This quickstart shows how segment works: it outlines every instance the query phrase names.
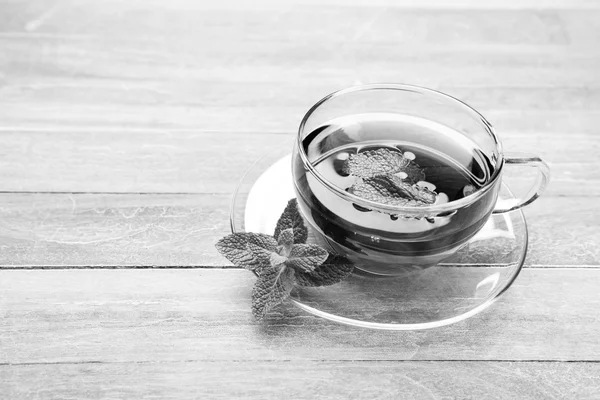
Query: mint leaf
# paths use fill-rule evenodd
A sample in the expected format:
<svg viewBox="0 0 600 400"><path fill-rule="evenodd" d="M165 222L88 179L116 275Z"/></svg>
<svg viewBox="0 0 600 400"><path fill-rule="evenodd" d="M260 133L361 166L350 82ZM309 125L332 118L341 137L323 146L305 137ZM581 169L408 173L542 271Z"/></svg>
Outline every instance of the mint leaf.
<svg viewBox="0 0 600 400"><path fill-rule="evenodd" d="M424 180L426 175L421 168L413 161L405 157L400 150L393 150L385 148L380 148L376 150L370 150L350 155L343 165L343 171L348 174L363 178L371 178L379 175L392 174L403 172L407 174L407 179L413 183Z"/></svg>
<svg viewBox="0 0 600 400"><path fill-rule="evenodd" d="M393 175L381 175L370 178L366 178L353 184L348 190L348 192L365 199L379 203L397 206L419 206L431 204L435 202L437 195L429 189L413 184L408 184L398 177Z"/></svg>
<svg viewBox="0 0 600 400"><path fill-rule="evenodd" d="M266 234L248 233L234 233L223 238L218 241L215 246L220 253L236 266L245 268L254 271L260 270L271 266L269 256L273 252L277 252L277 243L274 238Z"/></svg>
<svg viewBox="0 0 600 400"><path fill-rule="evenodd" d="M278 237L278 246L280 247L291 248L294 243L294 230L290 228L291 229L286 229L282 231L281 232Z"/></svg>
<svg viewBox="0 0 600 400"><path fill-rule="evenodd" d="M246 268L254 272L260 273L263 269L273 265L271 260L272 256L278 253L272 252L257 245L253 243L248 243L247 245L249 250L251 251L254 257L254 262L255 266L246 266Z"/></svg>
<svg viewBox="0 0 600 400"><path fill-rule="evenodd" d="M258 277L252 291L252 311L254 316L260 320L275 306L284 301L290 294L296 283L296 277L300 277L299 284L306 286L323 286L337 283L352 273L353 265L343 257L330 255L325 249L313 244L305 244L308 232L303 220L298 211L296 199L291 199L288 204L275 229L275 238L265 234L249 233L234 233L223 238L216 243L216 247L222 255L236 265L253 271Z"/></svg>
<svg viewBox="0 0 600 400"><path fill-rule="evenodd" d="M295 276L297 284L304 286L310 286L315 287L333 285L343 280L353 272L355 266L348 259L342 256L331 254L324 263L311 272L298 272L297 270Z"/></svg>
<svg viewBox="0 0 600 400"><path fill-rule="evenodd" d="M274 234L274 238L279 238L281 231L288 229L293 229L294 238L293 243L305 243L307 239L308 233L302 217L298 210L297 199L291 199L288 203L277 223Z"/></svg>
<svg viewBox="0 0 600 400"><path fill-rule="evenodd" d="M292 248L287 260L286 265L290 266L298 270L308 272L312 271L326 260L329 254L327 251L316 245L310 244L295 244Z"/></svg>
<svg viewBox="0 0 600 400"><path fill-rule="evenodd" d="M282 267L266 269L258 278L254 286L252 293L252 311L254 316L259 320L263 318L271 308L283 302L289 295L295 284L294 269L281 265Z"/></svg>
<svg viewBox="0 0 600 400"><path fill-rule="evenodd" d="M269 260L271 266L273 267L277 267L284 263L288 260L287 257L280 255L276 253L270 253Z"/></svg>

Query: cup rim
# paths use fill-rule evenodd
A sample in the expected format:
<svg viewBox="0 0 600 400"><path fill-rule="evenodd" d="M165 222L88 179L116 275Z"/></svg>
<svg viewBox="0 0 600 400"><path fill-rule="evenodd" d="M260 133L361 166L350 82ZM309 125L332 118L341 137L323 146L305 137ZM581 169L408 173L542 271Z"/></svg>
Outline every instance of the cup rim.
<svg viewBox="0 0 600 400"><path fill-rule="evenodd" d="M415 85L391 83L376 83L353 86L333 92L324 97L312 106L304 116L299 126L296 143L297 149L304 165L317 180L343 199L370 209L387 213L416 215L431 214L438 214L456 210L474 203L488 192L495 184L499 177L504 164L504 158L502 145L492 126L482 114L464 102L454 97L439 91ZM460 199L441 204L422 206L401 206L387 205L362 198L346 191L330 182L317 171L310 162L302 144L302 135L306 124L311 115L322 105L331 99L350 93L370 90L399 90L420 93L448 100L457 104L464 108L466 112L470 113L481 120L495 144L498 151L497 167L486 184L471 194Z"/></svg>

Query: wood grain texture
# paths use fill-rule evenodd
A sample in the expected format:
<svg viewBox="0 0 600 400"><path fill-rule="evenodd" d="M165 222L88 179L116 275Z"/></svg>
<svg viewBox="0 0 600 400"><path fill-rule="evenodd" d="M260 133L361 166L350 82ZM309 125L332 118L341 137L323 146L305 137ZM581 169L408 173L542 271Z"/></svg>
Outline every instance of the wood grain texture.
<svg viewBox="0 0 600 400"><path fill-rule="evenodd" d="M106 132L90 130L74 133L52 132L43 133L21 132L16 133L0 132L4 145L0 153L1 187L3 191L65 192L196 193L211 193L230 194L234 191L244 173L252 163L273 149L285 146L292 151L293 135L284 135L247 133L139 132L134 131Z"/></svg>
<svg viewBox="0 0 600 400"><path fill-rule="evenodd" d="M124 194L120 195L100 194L26 194L0 193L0 267L20 268L103 267L176 267L225 266L231 264L220 256L214 247L217 240L230 233L229 216L230 195L216 194L180 195ZM597 245L600 220L600 205L589 197L543 197L524 209L529 229L529 249L525 266L591 266L600 264L600 250Z"/></svg>
<svg viewBox="0 0 600 400"><path fill-rule="evenodd" d="M348 40L383 43L417 43L436 44L457 43L470 45L483 43L490 44L592 44L590 35L573 36L568 33L577 32L582 23L593 24L594 16L598 11L591 8L580 10L573 9L551 10L524 8L520 10L496 8L492 11L474 7L469 10L440 7L432 11L419 7L419 2L414 2L413 7L400 9L374 3L369 7L352 7L352 3L342 5L325 2L315 4L285 1L277 3L272 1L273 8L237 7L226 1L220 6L207 6L207 2L175 1L168 5L161 1L144 2L130 1L110 1L106 6L89 0L74 2L66 0L56 1L52 4L38 0L25 7L19 2L5 2L2 7L9 13L0 21L4 31L90 35L126 39L131 37L146 38L153 35L158 37L189 36L198 33L210 33L215 40L238 38L244 40L261 40L272 43L283 40ZM309 22L311 29L306 29Z"/></svg>
<svg viewBox="0 0 600 400"><path fill-rule="evenodd" d="M597 339L600 300L596 283L600 276L599 269L536 269L525 269L508 292L486 311L460 323L432 330L404 332L374 331L331 323L309 315L289 304L275 311L264 323L255 322L250 311L250 295L254 277L250 272L242 270L103 270L0 271L0 363L136 362L167 361L338 360L507 360L600 361L600 343Z"/></svg>
<svg viewBox="0 0 600 400"><path fill-rule="evenodd" d="M398 8L441 9L490 9L494 10L501 9L515 10L530 9L570 10L575 9L593 10L600 8L595 0L574 0L570 1L560 0L491 0L484 3L477 0L458 0L450 2L442 0L315 0L256 0L250 5L244 0L224 0L218 3L206 1L173 0L166 4L163 0L148 0L143 3L150 8L197 10L213 10L234 8L243 10L258 7L277 8L277 7L298 5L303 6L327 6L368 7L381 6ZM36 11L49 9L47 4L42 0L29 1L30 5L28 9L35 16ZM119 3L118 6L122 7L123 0L105 0L109 6L115 7L114 3ZM0 0L0 4L7 5L22 2L22 0ZM128 0L130 8L140 5L134 0ZM90 2L92 0L79 0L78 3ZM65 4L65 0L55 2L55 4Z"/></svg>
<svg viewBox="0 0 600 400"><path fill-rule="evenodd" d="M338 43L324 41L317 43L288 42L266 46L263 42L234 44L212 41L206 45L197 41L159 50L155 42L129 43L125 41L36 39L24 38L0 38L0 43L5 55L0 61L2 91L0 124L11 128L72 127L118 129L131 128L194 129L204 130L294 132L307 109L319 99L330 92L362 82L404 82L440 89L472 103L499 129L513 131L592 132L598 113L588 87L597 87L599 55L587 51L572 53L562 48L541 52L535 46L515 52L511 46L477 51L468 46L460 48L442 47L438 50L414 48L399 52L396 45L350 44L347 50ZM485 88L489 86L505 88L486 100L484 93L472 97L470 87ZM533 93L524 95L522 88L533 88ZM520 106L528 102L537 103L534 107ZM570 103L571 97L580 98Z"/></svg>
<svg viewBox="0 0 600 400"><path fill-rule="evenodd" d="M0 393L6 398L253 398L594 399L600 391L599 297L596 283L600 277L598 171L600 100L600 3L592 0L454 0L306 0L138 1L0 0ZM218 255L212 244L228 232L229 197L243 172L259 155L291 139L307 109L324 95L350 85L372 82L403 82L439 89L465 101L487 116L503 139L506 151L536 152L552 166L553 178L546 195L525 210L531 239L525 268L509 291L490 309L466 321L431 331L395 332L370 331L332 324L286 304L261 324L250 316L251 273L233 268ZM516 172L507 177L518 186L527 180Z"/></svg>
<svg viewBox="0 0 600 400"><path fill-rule="evenodd" d="M91 2L57 2L55 8L40 0L25 8L19 3L8 3L9 16L0 21L2 56L0 60L1 84L0 125L25 128L70 127L121 129L125 127L243 131L294 131L307 108L326 93L360 82L407 82L441 89L473 103L501 130L571 132L591 132L598 117L594 88L598 87L599 54L592 42L600 31L598 10L440 10L306 6L285 3L270 10L212 9L182 1L152 9L148 4L128 1L102 5ZM474 97L469 94L473 87L482 89ZM486 93L486 88L501 88Z"/></svg>
<svg viewBox="0 0 600 400"><path fill-rule="evenodd" d="M15 265L30 263L51 266L174 266L215 265L215 260L225 265L225 261L215 254L214 243L229 231L229 196L222 195L182 196L127 195L119 196L71 195L23 195L5 194L0 196L6 200L2 205L3 219L0 225L2 232L2 247L5 262Z"/></svg>
<svg viewBox="0 0 600 400"><path fill-rule="evenodd" d="M0 191L30 192L193 193L233 193L244 172L258 159L272 152L287 148L291 154L295 133L268 134L257 132L199 132L159 130L129 130L103 131L90 128L71 132L45 130L40 132L0 130L2 145L0 152ZM600 135L580 133L548 133L498 132L507 151L536 153L550 164L552 175L551 183L545 195L560 195L581 196L600 195L600 179L595 172L600 168L600 160L595 156L600 150ZM524 175L522 170L512 171L506 168L507 183L533 184L533 176Z"/></svg>
<svg viewBox="0 0 600 400"><path fill-rule="evenodd" d="M371 362L224 362L177 362L138 364L122 363L110 364L22 365L0 366L0 374L4 379L0 386L6 398L22 398L35 399L52 397L61 398L149 398L172 399L192 398L213 399L280 399L285 397L297 399L434 399L520 399L527 400L550 399L595 399L600 387L597 378L600 373L600 365L596 363L536 363L398 362L375 361Z"/></svg>

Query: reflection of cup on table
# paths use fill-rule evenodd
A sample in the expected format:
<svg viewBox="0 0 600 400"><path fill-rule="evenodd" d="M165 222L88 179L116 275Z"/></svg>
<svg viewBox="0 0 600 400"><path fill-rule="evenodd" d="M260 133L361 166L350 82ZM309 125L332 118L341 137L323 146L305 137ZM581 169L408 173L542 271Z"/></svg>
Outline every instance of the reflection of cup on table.
<svg viewBox="0 0 600 400"><path fill-rule="evenodd" d="M488 122L477 112L465 104L447 95L431 90L413 86L388 84L360 86L343 90L327 96L310 109L301 123L292 159L294 184L301 213L314 230L317 240L351 259L359 269L382 275L401 275L408 269L433 265L452 255L481 229L491 214L515 210L535 200L545 188L549 174L548 166L536 156L510 157L503 154L501 144ZM503 168L511 164L537 167L540 176L529 193L510 204L499 203L498 198Z"/></svg>

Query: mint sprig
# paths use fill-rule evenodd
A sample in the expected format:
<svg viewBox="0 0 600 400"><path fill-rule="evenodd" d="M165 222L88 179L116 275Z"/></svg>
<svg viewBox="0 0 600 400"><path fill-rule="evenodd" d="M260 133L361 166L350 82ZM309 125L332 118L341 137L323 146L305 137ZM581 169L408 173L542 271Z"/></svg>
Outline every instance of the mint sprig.
<svg viewBox="0 0 600 400"><path fill-rule="evenodd" d="M224 237L219 240L216 246L220 253L235 265L243 267L259 274L263 269L271 267L270 258L270 254L277 251L277 242L270 236L265 234L249 233L238 233Z"/></svg>
<svg viewBox="0 0 600 400"><path fill-rule="evenodd" d="M295 243L306 243L308 232L301 215L298 209L298 205L296 199L291 199L288 203L277 223L274 233L274 238L279 238L282 230L289 229L293 229L293 241Z"/></svg>
<svg viewBox="0 0 600 400"><path fill-rule="evenodd" d="M370 178L366 178L353 184L348 190L351 193L368 200L384 204L399 206L419 206L433 204L436 199L436 193L424 187L412 184L408 184L398 177L393 175L380 175Z"/></svg>
<svg viewBox="0 0 600 400"><path fill-rule="evenodd" d="M327 260L312 272L300 272L295 275L297 284L301 286L308 286L315 287L332 285L340 282L350 275L354 269L354 264L350 262L347 258L337 255L331 254L327 259Z"/></svg>
<svg viewBox="0 0 600 400"><path fill-rule="evenodd" d="M258 319L262 319L270 309L279 304L289 296L294 286L295 282L294 269L289 267L284 264L280 264L277 268L271 268L264 271L259 277L252 290L252 313Z"/></svg>
<svg viewBox="0 0 600 400"><path fill-rule="evenodd" d="M328 253L325 249L313 244L306 244L308 232L298 208L296 199L292 199L288 203L276 226L274 237L259 233L234 233L219 240L216 244L217 250L235 265L253 271L258 277L252 292L252 313L259 321L274 307L288 298L295 285L308 286L325 286L337 283L351 274L354 267L352 263L344 257Z"/></svg>
<svg viewBox="0 0 600 400"><path fill-rule="evenodd" d="M362 178L371 178L379 175L405 173L408 181L415 183L425 179L425 174L418 164L404 156L400 150L393 150L385 148L381 148L374 150L369 150L355 154L351 154L344 164L343 169L345 173Z"/></svg>
<svg viewBox="0 0 600 400"><path fill-rule="evenodd" d="M344 172L359 178L346 191L357 196L377 203L395 206L412 206L416 207L434 204L437 197L437 193L419 185L417 183L426 179L425 173L419 165L410 159L406 158L400 150L394 150L387 148L380 148L375 150L370 150L350 155L343 165Z"/></svg>

